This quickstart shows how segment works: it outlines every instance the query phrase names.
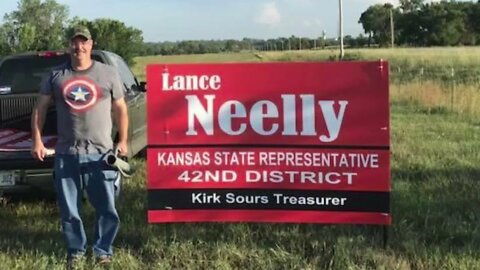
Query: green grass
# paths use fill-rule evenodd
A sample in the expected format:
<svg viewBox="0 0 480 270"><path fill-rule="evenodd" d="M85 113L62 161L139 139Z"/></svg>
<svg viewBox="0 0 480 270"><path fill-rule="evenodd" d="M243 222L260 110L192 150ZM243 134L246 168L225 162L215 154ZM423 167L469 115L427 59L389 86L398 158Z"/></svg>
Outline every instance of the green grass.
<svg viewBox="0 0 480 270"><path fill-rule="evenodd" d="M480 121L459 111L453 111L443 104L426 104L397 92L406 90L393 86L391 113L392 208L393 224L389 230L389 245L385 250L382 245L382 231L380 227L357 225L236 224L146 224L146 185L145 162L141 160L134 160L140 168L134 178L126 181L119 205L122 224L116 243L114 269L466 269L480 269L480 198L478 188L480 176ZM65 255L64 243L59 228L59 217L55 203L36 199L11 201L0 198L0 269L64 269ZM254 61L290 61L305 57L310 60L315 57L306 52L302 54L263 54L261 59L252 54L234 54L170 57L145 57L137 59L136 75L143 76L143 66L147 63ZM87 205L83 212L89 240L93 233L94 211ZM83 264L83 269L96 269L90 260ZM377 54L388 54L389 50L378 50ZM421 63L415 56L410 61ZM434 86L429 86L428 90L433 92ZM434 66L438 60L431 58ZM325 60L329 57L326 51ZM434 94L441 97L441 93Z"/></svg>

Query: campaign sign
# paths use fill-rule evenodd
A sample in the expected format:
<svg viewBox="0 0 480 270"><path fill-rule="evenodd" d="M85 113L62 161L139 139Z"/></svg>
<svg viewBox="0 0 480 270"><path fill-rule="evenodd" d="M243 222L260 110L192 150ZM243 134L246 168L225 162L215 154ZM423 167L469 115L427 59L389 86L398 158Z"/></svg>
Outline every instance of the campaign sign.
<svg viewBox="0 0 480 270"><path fill-rule="evenodd" d="M152 223L175 222L260 222L390 224L390 185L388 64L384 61L369 62L293 63L193 64L157 64L147 66L148 98L148 147L147 151L148 183L148 221Z"/></svg>

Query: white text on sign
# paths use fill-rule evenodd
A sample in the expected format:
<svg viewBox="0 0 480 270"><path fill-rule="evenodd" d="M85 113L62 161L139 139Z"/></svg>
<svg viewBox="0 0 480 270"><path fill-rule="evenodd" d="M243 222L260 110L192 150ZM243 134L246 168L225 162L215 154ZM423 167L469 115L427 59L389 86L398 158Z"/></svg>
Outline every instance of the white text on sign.
<svg viewBox="0 0 480 270"><path fill-rule="evenodd" d="M231 100L224 103L220 106L217 117L217 121L221 131L230 136L236 136L244 134L248 128L252 130L257 134L264 136L269 136L277 134L280 130L280 125L282 125L281 136L317 136L316 116L315 95L299 95L302 105L302 127L299 131L296 124L296 95L285 94L281 95L283 111L283 119L267 127L264 124L266 119L279 119L279 110L276 104L269 100L260 100L253 104L248 113L246 106L241 101L235 100ZM206 102L206 107L202 102L197 95L186 95L188 115L188 128L186 132L186 136L198 136L198 129L195 120L196 119L206 135L213 136L215 131L214 126L214 105L215 95L205 95L203 97ZM319 137L320 142L333 142L338 138L348 101L344 100L337 101L331 100L319 100L318 104L321 110L326 129ZM233 127L232 123L235 118L242 122L237 128ZM336 115L334 107L337 103L339 107L339 111Z"/></svg>

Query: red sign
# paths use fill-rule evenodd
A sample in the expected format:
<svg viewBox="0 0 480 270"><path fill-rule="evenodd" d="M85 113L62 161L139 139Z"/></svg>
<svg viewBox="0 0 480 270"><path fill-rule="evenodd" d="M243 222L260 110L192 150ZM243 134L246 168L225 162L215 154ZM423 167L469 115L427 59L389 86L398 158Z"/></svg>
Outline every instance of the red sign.
<svg viewBox="0 0 480 270"><path fill-rule="evenodd" d="M148 162L149 222L228 221L391 224L389 194L390 190L388 72L388 63L381 62L330 63L209 64L195 65L151 65L147 67L148 95Z"/></svg>

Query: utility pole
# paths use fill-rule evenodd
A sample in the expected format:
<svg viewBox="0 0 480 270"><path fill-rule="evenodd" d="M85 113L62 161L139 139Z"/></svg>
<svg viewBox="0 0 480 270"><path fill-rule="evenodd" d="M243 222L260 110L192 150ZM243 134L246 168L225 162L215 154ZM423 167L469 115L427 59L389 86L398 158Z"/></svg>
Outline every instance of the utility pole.
<svg viewBox="0 0 480 270"><path fill-rule="evenodd" d="M340 60L344 58L344 51L343 34L343 0L339 0L339 21L340 47Z"/></svg>
<svg viewBox="0 0 480 270"><path fill-rule="evenodd" d="M322 39L323 41L322 46L324 50L326 46L326 32L324 29L322 32Z"/></svg>
<svg viewBox="0 0 480 270"><path fill-rule="evenodd" d="M390 9L390 22L391 38L391 48L394 48L395 44L394 29L393 11L393 10L394 9Z"/></svg>
<svg viewBox="0 0 480 270"><path fill-rule="evenodd" d="M302 44L301 37L299 37L299 38L299 50L302 50L302 45L301 42Z"/></svg>

